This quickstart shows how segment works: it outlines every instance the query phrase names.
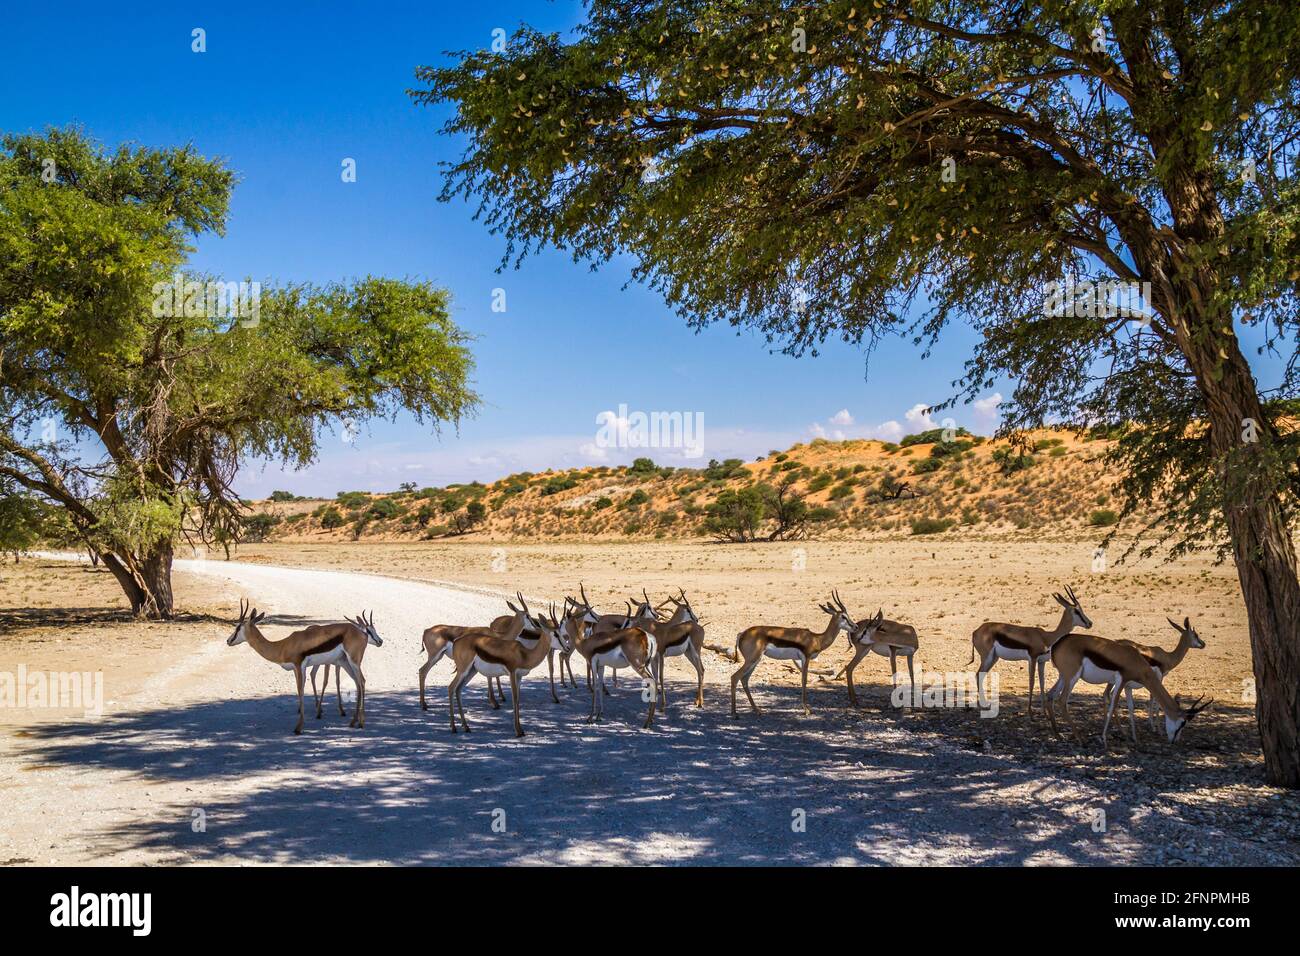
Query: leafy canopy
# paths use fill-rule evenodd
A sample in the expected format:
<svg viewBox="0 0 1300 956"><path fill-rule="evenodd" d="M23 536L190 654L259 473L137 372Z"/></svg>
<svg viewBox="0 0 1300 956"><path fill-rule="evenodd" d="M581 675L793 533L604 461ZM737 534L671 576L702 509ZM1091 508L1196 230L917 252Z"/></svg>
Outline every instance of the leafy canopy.
<svg viewBox="0 0 1300 956"><path fill-rule="evenodd" d="M797 3L790 0L592 0L587 21L569 39L521 28L502 52L466 51L450 66L420 68L416 102L455 107L445 129L468 143L462 159L450 165L443 198L474 197L481 217L508 240L507 263L549 243L595 263L630 253L636 272L696 327L719 321L756 328L794 355L833 337L871 347L884 335L905 334L928 347L956 317L973 324L983 339L949 401L971 400L1005 373L1019 382L1002 411L1008 431L1052 420L1130 428L1116 452L1131 509L1173 481L1171 516L1195 539L1214 532L1225 494L1217 479L1229 436L1192 426L1215 410L1205 396L1249 377L1233 324L1254 324L1287 360L1285 378L1259 408L1260 452L1233 463L1255 494L1295 498L1297 445L1281 425L1281 400L1297 393L1297 76L1300 69L1300 7L1271 0L1023 3L1004 0ZM1142 322L1123 315L1051 316L1043 308L1051 286L1090 279L1150 283Z"/></svg>

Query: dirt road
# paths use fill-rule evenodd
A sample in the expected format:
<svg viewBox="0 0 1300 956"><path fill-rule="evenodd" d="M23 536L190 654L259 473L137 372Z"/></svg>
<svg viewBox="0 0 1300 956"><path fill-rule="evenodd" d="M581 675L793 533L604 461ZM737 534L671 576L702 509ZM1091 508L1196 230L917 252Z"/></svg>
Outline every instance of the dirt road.
<svg viewBox="0 0 1300 956"><path fill-rule="evenodd" d="M974 748L982 720L972 711L964 738L947 737L892 711L850 712L840 683L814 689L811 718L798 713L797 689L754 681L764 716L727 717L727 660L710 654L705 710L692 708L693 672L680 659L669 663L670 714L648 732L638 728L645 709L637 688L624 682L606 709L607 724L588 726L586 693L567 692L558 706L550 700L543 667L523 683L524 740L514 739L507 710L490 711L481 680L464 695L474 733L452 735L447 726L445 661L431 674L431 711L420 712L415 689L420 631L431 622L482 623L504 607L486 588L465 589L364 574L209 561L180 563L179 573L229 582L232 606L242 593L271 614L264 630L275 639L306 623L372 608L385 645L369 648L364 664L369 688L366 729L353 731L331 706L296 738L292 676L243 647L227 648L228 626L214 624L211 643L156 676L102 719L41 723L19 731L0 770L0 858L31 863L571 863L1068 864L1193 862L1290 863L1300 861L1295 843L1251 837L1234 815L1259 813L1251 806L1205 811L1163 800L1143 780L1126 784Z"/></svg>

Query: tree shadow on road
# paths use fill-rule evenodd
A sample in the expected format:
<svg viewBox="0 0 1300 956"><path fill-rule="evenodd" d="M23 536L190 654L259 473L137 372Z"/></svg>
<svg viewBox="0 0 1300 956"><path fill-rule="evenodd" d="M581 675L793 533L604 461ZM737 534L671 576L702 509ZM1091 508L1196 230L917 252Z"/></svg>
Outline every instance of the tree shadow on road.
<svg viewBox="0 0 1300 956"><path fill-rule="evenodd" d="M354 730L327 705L324 720L308 718L303 736L291 736L295 706L288 696L213 701L106 718L99 722L38 726L24 741L24 756L33 763L127 772L144 779L184 784L193 797L158 805L129 822L86 834L91 847L106 858L142 848L171 861L490 863L859 864L1048 862L1078 864L1134 862L1132 845L1093 833L1088 807L1078 791L1043 781L1042 767L963 752L883 716L847 715L835 693L814 692L812 718L799 715L797 690L768 689L764 715L731 719L716 693L702 712L688 705L694 685L670 684L671 713L647 732L639 729L645 706L636 690L621 690L610 700L604 725L585 724L589 697L572 691L556 705L538 681L524 682L524 740L513 738L509 709L488 710L481 682L464 694L473 733L450 733L445 695L434 689L427 714L409 692L368 695L366 729Z"/></svg>

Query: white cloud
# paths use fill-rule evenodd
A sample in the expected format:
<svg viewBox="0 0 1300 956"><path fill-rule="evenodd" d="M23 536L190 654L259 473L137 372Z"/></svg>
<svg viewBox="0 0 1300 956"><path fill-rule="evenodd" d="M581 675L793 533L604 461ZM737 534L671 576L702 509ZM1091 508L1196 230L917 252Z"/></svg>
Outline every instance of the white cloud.
<svg viewBox="0 0 1300 956"><path fill-rule="evenodd" d="M972 403L975 414L982 424L988 426L996 425L1000 417L998 408L1004 398L1000 393L996 392Z"/></svg>
<svg viewBox="0 0 1300 956"><path fill-rule="evenodd" d="M926 411L930 406L924 403L917 403L905 413L905 419L910 426L919 432L940 427Z"/></svg>
<svg viewBox="0 0 1300 956"><path fill-rule="evenodd" d="M904 436L905 430L901 424L895 420L889 420L869 430L867 437L882 441L892 442L896 443Z"/></svg>
<svg viewBox="0 0 1300 956"><path fill-rule="evenodd" d="M841 426L850 426L854 424L854 418L846 408L839 411L829 419L830 424Z"/></svg>

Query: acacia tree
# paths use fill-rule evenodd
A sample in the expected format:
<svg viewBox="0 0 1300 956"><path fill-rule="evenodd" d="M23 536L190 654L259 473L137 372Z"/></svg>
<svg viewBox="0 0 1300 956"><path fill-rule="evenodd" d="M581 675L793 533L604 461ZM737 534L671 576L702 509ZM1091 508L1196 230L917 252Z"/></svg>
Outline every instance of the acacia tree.
<svg viewBox="0 0 1300 956"><path fill-rule="evenodd" d="M222 165L190 149L101 148L78 130L52 130L46 135L7 135L0 150L0 477L64 509L77 537L86 541L117 579L137 613L159 618L172 615L171 565L177 541L225 544L239 536L241 505L231 486L242 461L255 457L302 466L315 459L320 434L339 420L351 429L370 418L406 410L423 422L455 422L475 406L466 336L449 320L447 293L430 285L371 278L347 285L290 285L262 290L253 311L212 308L201 277L185 276L183 297L159 294L186 261L192 239L204 232L222 233L234 176Z"/></svg>
<svg viewBox="0 0 1300 956"><path fill-rule="evenodd" d="M635 258L637 274L698 327L718 320L756 328L797 356L833 336L870 347L886 334L909 334L927 348L954 319L973 324L982 339L949 400L969 400L1002 374L1017 380L1014 396L1003 408L1007 430L1055 418L1114 431L1128 513L1156 498L1165 503L1143 546L1193 547L1225 544L1235 560L1249 621L1266 773L1275 783L1300 786L1300 587L1289 526L1298 490L1295 435L1280 421L1297 385L1297 74L1300 69L1300 7L1266 0L1207 0L1025 3L1012 0L832 0L815 4L782 0L591 0L588 22L567 38L520 29L501 52L465 52L451 66L419 69L418 103L454 105L446 131L469 139L463 159L450 166L444 198L477 196L480 216L508 239L507 261L550 243L597 262L623 252ZM1116 280L1146 290L1142 321L1102 308L1044 309L1052 286L1082 279ZM1286 366L1276 389L1261 393L1236 332L1251 325Z"/></svg>

